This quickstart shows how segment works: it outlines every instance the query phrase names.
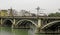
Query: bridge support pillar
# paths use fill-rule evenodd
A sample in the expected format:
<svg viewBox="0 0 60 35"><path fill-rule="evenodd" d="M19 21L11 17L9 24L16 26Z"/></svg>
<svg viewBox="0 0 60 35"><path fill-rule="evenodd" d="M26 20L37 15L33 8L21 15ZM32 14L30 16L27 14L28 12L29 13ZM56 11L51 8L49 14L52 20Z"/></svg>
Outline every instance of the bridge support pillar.
<svg viewBox="0 0 60 35"><path fill-rule="evenodd" d="M15 27L15 19L13 19L12 29L13 28Z"/></svg>
<svg viewBox="0 0 60 35"><path fill-rule="evenodd" d="M41 19L38 19L38 26L40 29L41 25Z"/></svg>
<svg viewBox="0 0 60 35"><path fill-rule="evenodd" d="M38 19L38 23L36 33L40 32L41 24L42 20L41 22L41 19Z"/></svg>

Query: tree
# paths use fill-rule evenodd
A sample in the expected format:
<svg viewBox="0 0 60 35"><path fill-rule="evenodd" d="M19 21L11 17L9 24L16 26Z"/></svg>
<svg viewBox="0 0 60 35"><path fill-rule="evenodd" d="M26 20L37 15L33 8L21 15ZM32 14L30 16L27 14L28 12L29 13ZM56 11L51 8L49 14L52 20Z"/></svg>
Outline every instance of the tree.
<svg viewBox="0 0 60 35"><path fill-rule="evenodd" d="M60 13L58 12L54 13L51 13L47 16L52 17L60 17Z"/></svg>

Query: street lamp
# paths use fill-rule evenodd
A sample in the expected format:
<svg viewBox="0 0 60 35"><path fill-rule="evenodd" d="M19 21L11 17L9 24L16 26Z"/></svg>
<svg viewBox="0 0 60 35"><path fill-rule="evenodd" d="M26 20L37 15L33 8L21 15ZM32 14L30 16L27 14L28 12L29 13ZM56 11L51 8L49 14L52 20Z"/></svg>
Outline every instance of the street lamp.
<svg viewBox="0 0 60 35"><path fill-rule="evenodd" d="M37 12L37 16L38 18L40 7L39 6L36 8Z"/></svg>

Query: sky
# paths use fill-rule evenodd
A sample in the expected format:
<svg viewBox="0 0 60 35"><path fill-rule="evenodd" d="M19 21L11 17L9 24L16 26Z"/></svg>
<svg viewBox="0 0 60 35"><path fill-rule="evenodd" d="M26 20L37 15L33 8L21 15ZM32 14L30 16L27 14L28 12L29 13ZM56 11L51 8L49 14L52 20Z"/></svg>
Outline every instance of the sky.
<svg viewBox="0 0 60 35"><path fill-rule="evenodd" d="M27 10L32 12L36 12L36 9L39 5L40 9L40 12L43 12L49 14L47 13L52 13L57 12L60 7L60 0L0 0L0 9L10 9L11 7L16 10L19 11L23 9L23 10ZM45 9L46 10L41 10L41 9Z"/></svg>

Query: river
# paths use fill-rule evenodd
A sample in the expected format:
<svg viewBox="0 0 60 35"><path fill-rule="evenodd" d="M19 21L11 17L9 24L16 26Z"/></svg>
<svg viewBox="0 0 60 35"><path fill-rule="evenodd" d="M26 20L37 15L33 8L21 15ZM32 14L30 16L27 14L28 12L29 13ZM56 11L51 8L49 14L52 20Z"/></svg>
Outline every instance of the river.
<svg viewBox="0 0 60 35"><path fill-rule="evenodd" d="M12 29L8 27L0 27L0 35L60 35L60 34L36 34L33 29Z"/></svg>

